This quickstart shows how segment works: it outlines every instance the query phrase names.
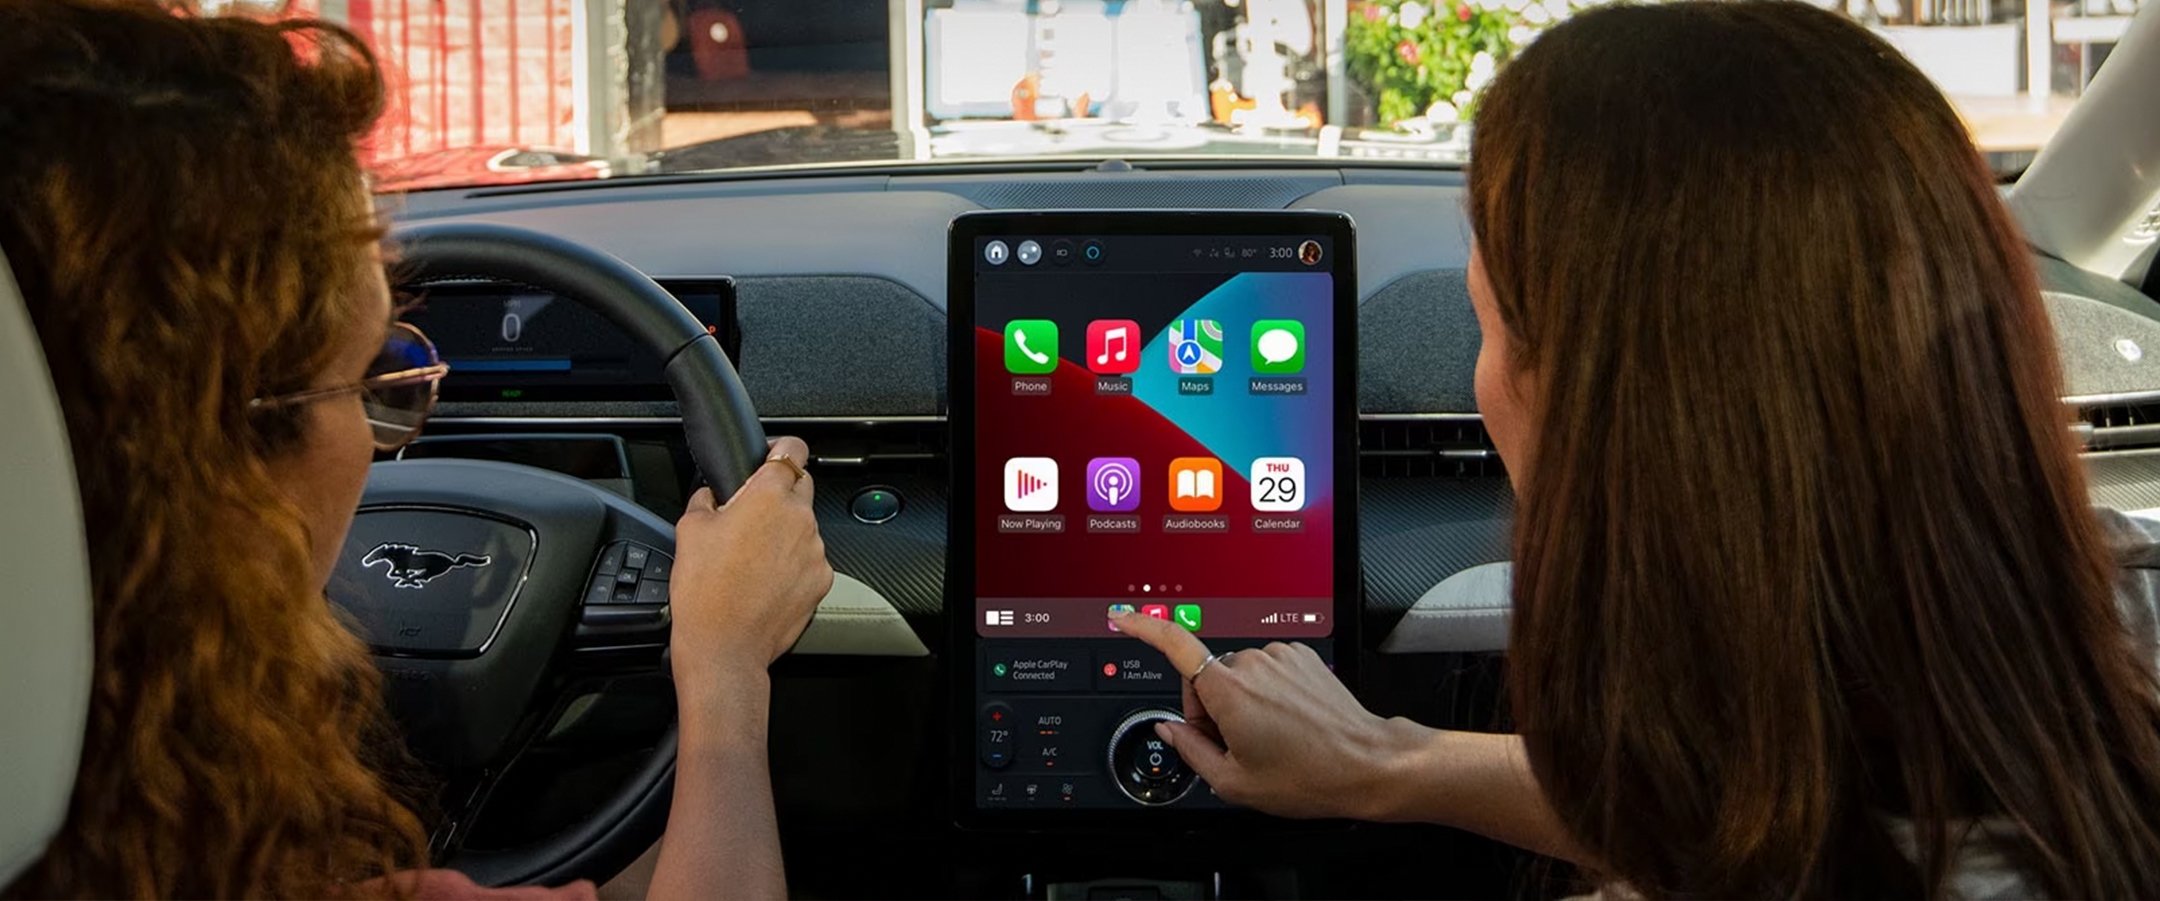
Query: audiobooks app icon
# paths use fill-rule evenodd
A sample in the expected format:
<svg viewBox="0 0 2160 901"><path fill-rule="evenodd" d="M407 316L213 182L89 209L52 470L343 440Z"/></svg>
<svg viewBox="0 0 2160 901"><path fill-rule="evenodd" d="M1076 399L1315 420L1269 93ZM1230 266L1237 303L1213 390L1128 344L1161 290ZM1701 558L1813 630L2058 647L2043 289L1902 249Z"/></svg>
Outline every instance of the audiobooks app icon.
<svg viewBox="0 0 2160 901"><path fill-rule="evenodd" d="M1006 508L1013 512L1046 512L1056 509L1058 502L1058 463L1051 457L1008 458L1004 471L1004 499Z"/></svg>
<svg viewBox="0 0 2160 901"><path fill-rule="evenodd" d="M1223 476L1221 462L1214 458L1183 457L1174 459L1170 465L1167 483L1170 492L1169 503L1173 510L1181 512L1212 512L1220 508Z"/></svg>

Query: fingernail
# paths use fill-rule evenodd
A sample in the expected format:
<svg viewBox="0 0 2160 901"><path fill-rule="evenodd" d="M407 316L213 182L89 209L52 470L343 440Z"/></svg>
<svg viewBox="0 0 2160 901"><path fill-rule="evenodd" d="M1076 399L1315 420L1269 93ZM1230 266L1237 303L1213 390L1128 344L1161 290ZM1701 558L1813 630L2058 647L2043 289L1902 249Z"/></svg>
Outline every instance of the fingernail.
<svg viewBox="0 0 2160 901"><path fill-rule="evenodd" d="M1154 730L1158 736L1160 738L1174 749L1174 738L1167 722L1158 721L1154 726Z"/></svg>

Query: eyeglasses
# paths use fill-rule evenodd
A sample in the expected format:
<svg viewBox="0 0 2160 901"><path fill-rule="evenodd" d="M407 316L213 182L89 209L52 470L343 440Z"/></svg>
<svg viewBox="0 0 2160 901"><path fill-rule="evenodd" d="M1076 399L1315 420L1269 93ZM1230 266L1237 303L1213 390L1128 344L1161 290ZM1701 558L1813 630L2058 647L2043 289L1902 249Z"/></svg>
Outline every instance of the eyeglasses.
<svg viewBox="0 0 2160 901"><path fill-rule="evenodd" d="M359 392L372 429L374 446L380 451L391 452L402 448L416 437L435 405L438 383L449 371L449 366L442 362L432 342L417 328L405 323L393 322L384 345L359 382L250 400L250 409L281 408Z"/></svg>

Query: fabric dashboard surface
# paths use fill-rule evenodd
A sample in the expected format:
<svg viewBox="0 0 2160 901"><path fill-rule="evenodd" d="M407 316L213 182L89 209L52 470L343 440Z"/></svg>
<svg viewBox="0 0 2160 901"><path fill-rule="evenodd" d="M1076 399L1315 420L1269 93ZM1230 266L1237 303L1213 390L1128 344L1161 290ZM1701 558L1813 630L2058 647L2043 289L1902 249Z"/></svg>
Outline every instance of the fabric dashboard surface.
<svg viewBox="0 0 2160 901"><path fill-rule="evenodd" d="M761 416L840 415L922 415L941 411L945 362L945 314L921 295L889 279L856 276L738 278L738 317L743 337L739 372Z"/></svg>
<svg viewBox="0 0 2160 901"><path fill-rule="evenodd" d="M1463 269L1415 271L1368 294L1360 307L1359 405L1364 413L1399 412L1468 412L1476 410L1473 375L1481 340Z"/></svg>

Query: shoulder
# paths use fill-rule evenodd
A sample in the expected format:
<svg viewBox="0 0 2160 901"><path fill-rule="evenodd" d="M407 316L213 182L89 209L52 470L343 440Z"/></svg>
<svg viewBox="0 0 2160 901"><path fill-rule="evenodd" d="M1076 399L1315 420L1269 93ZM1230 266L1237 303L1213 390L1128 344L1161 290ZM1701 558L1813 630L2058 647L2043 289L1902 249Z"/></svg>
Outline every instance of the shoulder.
<svg viewBox="0 0 2160 901"><path fill-rule="evenodd" d="M2003 816L1951 821L1947 824L1951 846L1955 848L1944 888L1947 896L1963 901L2001 901L2046 897L2045 891L2011 858L2020 830ZM1918 841L1914 824L1903 817L1885 817L1883 822L1889 837L1908 859L1918 859Z"/></svg>
<svg viewBox="0 0 2160 901"><path fill-rule="evenodd" d="M2097 513L2116 564L2116 599L2130 637L2151 656L2160 658L2160 510L2125 512L2109 508L2096 508Z"/></svg>

